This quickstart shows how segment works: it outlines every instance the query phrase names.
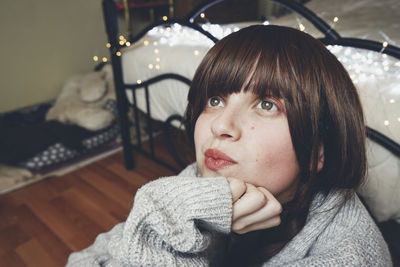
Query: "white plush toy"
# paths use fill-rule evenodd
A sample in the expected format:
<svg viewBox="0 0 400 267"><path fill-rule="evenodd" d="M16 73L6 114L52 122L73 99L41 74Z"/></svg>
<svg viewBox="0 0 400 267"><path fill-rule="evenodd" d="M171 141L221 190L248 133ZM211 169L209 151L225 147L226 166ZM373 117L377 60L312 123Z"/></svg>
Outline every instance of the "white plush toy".
<svg viewBox="0 0 400 267"><path fill-rule="evenodd" d="M115 90L111 66L107 64L99 71L73 76L65 81L62 89L53 106L51 107L46 115L46 120L57 120L64 123L74 124L93 131L100 130L110 125L114 119L114 115L109 111L102 108L109 99L115 100Z"/></svg>

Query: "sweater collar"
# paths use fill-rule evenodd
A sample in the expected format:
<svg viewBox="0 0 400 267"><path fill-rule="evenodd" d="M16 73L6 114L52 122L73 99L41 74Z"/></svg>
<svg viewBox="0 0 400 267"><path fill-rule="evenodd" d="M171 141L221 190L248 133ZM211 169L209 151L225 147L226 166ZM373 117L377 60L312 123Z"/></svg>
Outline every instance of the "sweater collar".
<svg viewBox="0 0 400 267"><path fill-rule="evenodd" d="M268 261L267 266L274 266L293 261L297 259L305 257L315 241L333 219L345 201L343 192L339 191L333 191L327 194L318 193L310 205L310 211L305 225L301 231L277 254Z"/></svg>

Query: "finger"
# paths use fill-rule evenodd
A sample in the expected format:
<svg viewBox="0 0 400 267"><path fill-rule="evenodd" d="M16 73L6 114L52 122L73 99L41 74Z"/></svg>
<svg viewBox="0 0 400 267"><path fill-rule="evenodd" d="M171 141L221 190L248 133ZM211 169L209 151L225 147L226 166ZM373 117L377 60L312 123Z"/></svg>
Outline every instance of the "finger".
<svg viewBox="0 0 400 267"><path fill-rule="evenodd" d="M266 197L269 201L274 200L278 202L279 202L272 193L267 190L266 188L262 187L257 187L257 189L261 191Z"/></svg>
<svg viewBox="0 0 400 267"><path fill-rule="evenodd" d="M236 230L240 230L245 229L250 226L253 225L261 223L263 225L271 219L276 217L280 215L282 211L282 206L277 200L273 199L267 202L265 206L260 209L252 213L245 216L243 216L232 222L232 229Z"/></svg>
<svg viewBox="0 0 400 267"><path fill-rule="evenodd" d="M260 209L266 204L267 200L264 194L264 193L259 190L254 186L246 183L247 190L246 191L243 196L236 201L233 206L233 221L237 220L237 219L252 213L255 212Z"/></svg>
<svg viewBox="0 0 400 267"><path fill-rule="evenodd" d="M234 178L228 177L227 180L229 184L232 196L232 203L235 203L246 191L246 185L242 180Z"/></svg>
<svg viewBox="0 0 400 267"><path fill-rule="evenodd" d="M244 234L253 231L266 229L278 226L281 222L281 219L279 215L274 217L273 217L265 221L256 223L243 227L240 225L232 225L232 231L238 234Z"/></svg>
<svg viewBox="0 0 400 267"><path fill-rule="evenodd" d="M280 214L282 211L282 206L280 202L276 199L274 195L265 188L263 187L257 187L257 189L263 193L267 199L268 205L270 208L272 212L277 212L275 213Z"/></svg>

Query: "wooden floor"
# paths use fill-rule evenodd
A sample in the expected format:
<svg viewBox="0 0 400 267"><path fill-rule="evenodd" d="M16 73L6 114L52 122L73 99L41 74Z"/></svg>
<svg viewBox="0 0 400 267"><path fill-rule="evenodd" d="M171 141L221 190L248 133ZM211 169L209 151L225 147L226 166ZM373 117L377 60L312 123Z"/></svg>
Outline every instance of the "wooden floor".
<svg viewBox="0 0 400 267"><path fill-rule="evenodd" d="M84 248L91 244L99 233L106 231L117 223L125 220L132 206L134 194L139 187L150 180L162 176L174 174L167 169L140 155L136 154L136 166L134 171L128 171L124 168L122 152L109 157L66 175L47 179L13 192L8 193L0 196L0 266L64 266L70 253Z"/></svg>

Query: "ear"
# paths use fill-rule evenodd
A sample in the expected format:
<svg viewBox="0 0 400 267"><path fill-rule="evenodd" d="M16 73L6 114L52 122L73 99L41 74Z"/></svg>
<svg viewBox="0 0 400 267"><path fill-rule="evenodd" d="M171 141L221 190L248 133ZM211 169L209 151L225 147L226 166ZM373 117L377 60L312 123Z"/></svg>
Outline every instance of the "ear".
<svg viewBox="0 0 400 267"><path fill-rule="evenodd" d="M318 159L317 172L320 172L322 169L324 165L324 148L322 144L319 149Z"/></svg>

